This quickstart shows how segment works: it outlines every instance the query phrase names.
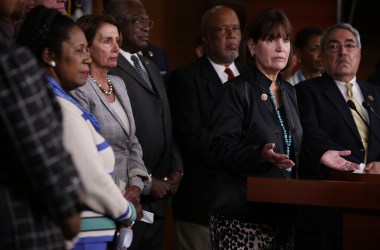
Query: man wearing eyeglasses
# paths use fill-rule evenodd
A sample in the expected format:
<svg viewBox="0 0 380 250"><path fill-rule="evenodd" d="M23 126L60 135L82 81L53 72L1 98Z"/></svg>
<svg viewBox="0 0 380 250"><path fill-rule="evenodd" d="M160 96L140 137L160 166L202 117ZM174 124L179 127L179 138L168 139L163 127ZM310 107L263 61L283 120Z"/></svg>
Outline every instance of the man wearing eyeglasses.
<svg viewBox="0 0 380 250"><path fill-rule="evenodd" d="M141 197L141 202L143 209L154 214L154 223L150 224L140 221L133 226L133 241L129 249L154 250L161 250L163 245L165 218L168 200L169 196L176 193L182 176L182 163L180 154L174 143L169 105L163 79L157 66L150 60L138 53L148 45L149 33L153 26L153 21L149 17L142 3L137 0L110 1L105 8L105 13L113 16L118 22L122 36L122 43L117 67L110 71L111 74L121 77L125 83L131 103L136 125L136 134L142 147L144 164L152 177L152 183L143 189Z"/></svg>
<svg viewBox="0 0 380 250"><path fill-rule="evenodd" d="M325 73L320 77L302 82L296 86L297 95L301 121L304 133L304 145L301 166L299 172L301 177L312 178L326 178L329 171L353 171L358 170L361 163L365 165L364 173L379 173L380 165L380 120L373 111L368 110L364 107L369 105L376 113L380 113L380 90L377 86L358 80L356 76L361 58L361 45L359 32L349 24L337 24L326 30L321 39L321 55L325 68ZM315 246L319 244L330 247L328 249L342 249L341 226L341 218L326 211L318 210L319 218L315 213L309 215L315 218L317 232L312 234L316 243L305 235L298 234L303 239L302 243L308 243ZM308 245L301 245L298 249L316 249Z"/></svg>

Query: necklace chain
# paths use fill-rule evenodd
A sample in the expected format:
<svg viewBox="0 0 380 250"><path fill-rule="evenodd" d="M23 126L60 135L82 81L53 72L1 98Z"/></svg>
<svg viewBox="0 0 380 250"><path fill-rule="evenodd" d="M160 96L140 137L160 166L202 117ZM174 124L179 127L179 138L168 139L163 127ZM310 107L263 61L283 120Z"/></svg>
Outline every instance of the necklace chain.
<svg viewBox="0 0 380 250"><path fill-rule="evenodd" d="M290 147L292 143L292 140L290 130L288 131L286 130L283 119L282 118L279 110L276 105L275 101L274 96L271 90L269 90L270 94L270 97L275 110L276 114L281 126L283 132L284 140L286 147L286 153L290 158Z"/></svg>
<svg viewBox="0 0 380 250"><path fill-rule="evenodd" d="M95 83L100 89L104 94L109 95L113 94L114 93L113 86L110 80L108 75L106 75L107 85L108 83L109 88L107 91L106 89L102 87L102 85L95 80L91 74L90 75L90 76Z"/></svg>

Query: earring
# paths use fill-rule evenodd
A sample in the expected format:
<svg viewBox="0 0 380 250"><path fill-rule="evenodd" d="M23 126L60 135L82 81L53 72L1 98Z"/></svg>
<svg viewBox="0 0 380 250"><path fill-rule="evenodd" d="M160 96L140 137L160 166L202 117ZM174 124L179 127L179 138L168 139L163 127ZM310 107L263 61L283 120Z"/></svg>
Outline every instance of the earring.
<svg viewBox="0 0 380 250"><path fill-rule="evenodd" d="M251 57L255 57L255 55L252 51L251 53Z"/></svg>
<svg viewBox="0 0 380 250"><path fill-rule="evenodd" d="M49 61L50 66L54 68L55 66L56 68L56 62L55 61L51 61L50 63Z"/></svg>

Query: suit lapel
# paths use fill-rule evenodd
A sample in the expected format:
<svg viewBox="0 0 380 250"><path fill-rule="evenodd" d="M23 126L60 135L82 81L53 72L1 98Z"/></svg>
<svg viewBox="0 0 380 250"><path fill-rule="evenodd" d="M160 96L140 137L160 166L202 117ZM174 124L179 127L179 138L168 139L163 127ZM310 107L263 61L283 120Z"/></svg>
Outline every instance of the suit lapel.
<svg viewBox="0 0 380 250"><path fill-rule="evenodd" d="M162 93L159 93L163 90L157 85L157 81L163 81L161 74L158 75L159 78L160 76L160 79L157 79L157 76L151 73L155 71L153 71L152 67L158 67L155 65L153 65L153 62L142 56L138 55L143 67L145 68L150 78L152 86L158 91L160 96L162 96ZM144 81L144 85L151 93L156 94L155 91L146 86L146 84ZM142 79L141 76L140 78ZM159 73L159 70L158 71Z"/></svg>
<svg viewBox="0 0 380 250"><path fill-rule="evenodd" d="M112 115L118 122L125 132L128 136L128 134L127 130L124 124L116 113L112 108L108 101L104 95L96 84L92 79L89 79L91 84L91 86L95 91L101 101L105 107L105 108L109 110L109 111ZM118 96L119 100L119 101L123 99Z"/></svg>
<svg viewBox="0 0 380 250"><path fill-rule="evenodd" d="M119 54L118 61L118 65L117 67L121 68L125 73L129 75L133 78L143 87L149 91L153 93L155 92L149 88L140 75L136 70L133 65L132 66L129 62L123 55ZM143 64L144 67L145 65L143 61L139 55L141 61ZM147 71L150 76L149 70L147 70Z"/></svg>
<svg viewBox="0 0 380 250"><path fill-rule="evenodd" d="M213 99L214 100L219 90L223 85L219 77L214 68L206 56L205 56L201 58L202 66L201 65L202 72L201 74L204 81L207 86L210 93L210 95Z"/></svg>
<svg viewBox="0 0 380 250"><path fill-rule="evenodd" d="M379 105L378 107L377 105L378 101L374 102L370 100L374 98L373 97L377 96L377 93L372 93L372 90L368 83L364 83L360 81L358 81L358 83L362 92L364 100L370 103L372 107L375 111L380 109ZM376 155L378 151L379 143L380 143L374 135L373 136L369 130L369 138L368 157L371 161L370 157ZM379 131L380 124L380 121L372 112L368 111L369 122L370 130L375 132ZM380 135L376 134L377 137L380 137ZM373 154L371 151L374 150Z"/></svg>
<svg viewBox="0 0 380 250"><path fill-rule="evenodd" d="M326 79L323 79L322 82L324 89L324 93L327 98L338 111L346 122L349 128L355 136L357 140L361 142L361 138L356 126L356 124L353 118L351 111L346 102L335 82L330 78ZM328 76L324 76L321 78L325 78Z"/></svg>
<svg viewBox="0 0 380 250"><path fill-rule="evenodd" d="M131 122L135 120L134 119L132 109L129 99L125 86L124 82L123 85L119 86L119 84L115 84L116 95L118 99L123 107L127 115L128 119L129 126L130 130L130 133L135 130L135 126L134 123ZM125 125L121 122L122 121L118 119L118 122L122 125ZM123 126L123 128L128 135L126 128ZM128 99L128 103L127 101Z"/></svg>

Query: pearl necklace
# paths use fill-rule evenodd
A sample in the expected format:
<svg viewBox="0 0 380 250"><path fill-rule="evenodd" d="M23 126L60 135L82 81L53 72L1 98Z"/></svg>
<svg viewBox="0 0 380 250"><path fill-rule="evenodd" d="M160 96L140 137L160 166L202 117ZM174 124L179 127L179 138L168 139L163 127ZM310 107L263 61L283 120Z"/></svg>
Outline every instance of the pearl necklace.
<svg viewBox="0 0 380 250"><path fill-rule="evenodd" d="M108 90L104 89L101 84L100 84L93 78L91 74L90 75L90 76L95 83L100 89L104 94L109 95L113 94L114 90L113 91L113 86L110 80L108 75L106 75L107 85L108 83L109 88Z"/></svg>
<svg viewBox="0 0 380 250"><path fill-rule="evenodd" d="M292 143L292 140L290 131L287 131L278 108L277 109L274 97L274 96L271 90L269 90L270 94L270 97L275 110L276 114L281 126L284 138L284 140L286 147L286 153L290 158L290 147Z"/></svg>

